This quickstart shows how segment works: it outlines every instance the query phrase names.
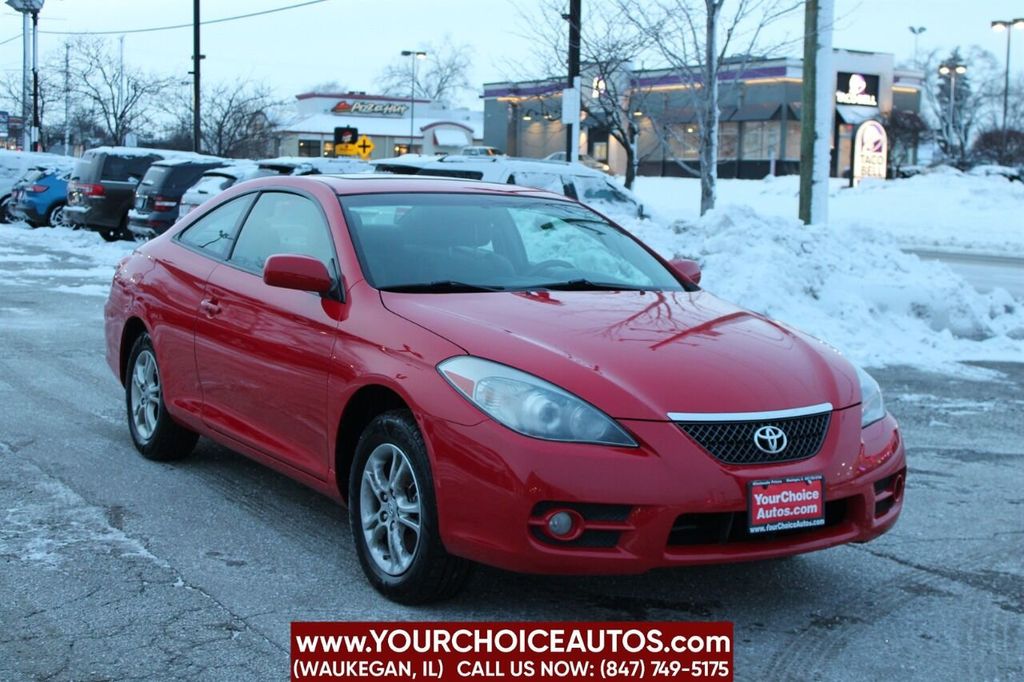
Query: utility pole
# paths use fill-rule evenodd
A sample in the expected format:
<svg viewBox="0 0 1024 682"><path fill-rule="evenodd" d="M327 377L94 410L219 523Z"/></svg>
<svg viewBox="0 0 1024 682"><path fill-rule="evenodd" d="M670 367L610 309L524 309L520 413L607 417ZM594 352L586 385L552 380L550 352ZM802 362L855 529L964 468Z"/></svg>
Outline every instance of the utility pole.
<svg viewBox="0 0 1024 682"><path fill-rule="evenodd" d="M70 51L70 43L65 42L64 84L65 116L63 145L65 156L70 155L69 147L70 143L70 77L69 73Z"/></svg>
<svg viewBox="0 0 1024 682"><path fill-rule="evenodd" d="M201 142L200 105L201 95L200 62L204 57L200 50L200 0L193 0L193 77L193 151L197 153L201 152Z"/></svg>
<svg viewBox="0 0 1024 682"><path fill-rule="evenodd" d="M32 20L32 119L31 142L31 150L37 152L42 151L40 137L38 62L38 9L31 12Z"/></svg>
<svg viewBox="0 0 1024 682"><path fill-rule="evenodd" d="M571 89L579 86L580 66L581 18L581 0L570 0L569 15L562 15L569 23L568 62L568 72L567 87ZM568 124L567 129L566 152L566 161L571 162L576 162L578 157L579 132L579 120L577 116L576 122ZM582 98L582 92L577 94Z"/></svg>
<svg viewBox="0 0 1024 682"><path fill-rule="evenodd" d="M29 15L26 11L23 15L23 77L22 100L22 121L23 137L22 149L28 152L31 148L31 133L29 125L30 117L30 110L29 105L31 93L30 80L31 51L30 20Z"/></svg>
<svg viewBox="0 0 1024 682"><path fill-rule="evenodd" d="M832 66L832 28L834 12L834 0L805 0L805 33L803 61L799 217L806 224L823 224L827 222L829 168L830 164L830 144L832 125L832 100L835 91Z"/></svg>

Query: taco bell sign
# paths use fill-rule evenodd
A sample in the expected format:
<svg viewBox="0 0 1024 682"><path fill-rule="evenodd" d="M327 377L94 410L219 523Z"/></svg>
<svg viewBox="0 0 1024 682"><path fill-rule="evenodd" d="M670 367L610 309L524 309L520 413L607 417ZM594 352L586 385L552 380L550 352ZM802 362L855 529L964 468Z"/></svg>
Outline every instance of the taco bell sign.
<svg viewBox="0 0 1024 682"><path fill-rule="evenodd" d="M851 177L851 186L856 187L862 178L874 178L885 179L887 170L888 139L885 129L877 120L867 120L858 127L854 137L853 150L853 159Z"/></svg>

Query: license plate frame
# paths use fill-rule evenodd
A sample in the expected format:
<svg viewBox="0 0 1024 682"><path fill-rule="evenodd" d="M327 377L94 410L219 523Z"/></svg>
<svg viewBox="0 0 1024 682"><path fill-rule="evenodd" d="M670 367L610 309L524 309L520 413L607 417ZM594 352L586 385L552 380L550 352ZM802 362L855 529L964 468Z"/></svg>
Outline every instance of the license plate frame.
<svg viewBox="0 0 1024 682"><path fill-rule="evenodd" d="M769 534L781 531L812 528L825 526L825 485L823 473L807 475L754 480L749 482L747 492L748 532L755 535Z"/></svg>

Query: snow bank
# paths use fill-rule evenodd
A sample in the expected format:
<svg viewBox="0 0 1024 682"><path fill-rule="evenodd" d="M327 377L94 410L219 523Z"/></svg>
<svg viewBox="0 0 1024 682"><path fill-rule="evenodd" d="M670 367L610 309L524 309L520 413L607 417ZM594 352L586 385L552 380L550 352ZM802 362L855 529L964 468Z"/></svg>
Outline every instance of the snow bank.
<svg viewBox="0 0 1024 682"><path fill-rule="evenodd" d="M666 257L692 257L703 264L702 284L716 295L799 328L839 348L854 361L869 366L907 364L943 371L967 371L961 360L1024 360L1024 308L1003 290L981 295L940 261L924 261L900 250L897 238L880 228L868 229L841 224L828 227L808 227L794 219L767 215L750 207L727 204L700 219L680 220L669 227L662 223L623 218L620 222Z"/></svg>
<svg viewBox="0 0 1024 682"><path fill-rule="evenodd" d="M833 179L830 184L829 220L832 225L887 233L903 248L939 249L1024 256L1024 184L993 175L981 176L965 174L950 168L942 168L913 178L885 181L866 181L856 188L849 188L845 180ZM754 207L760 214L791 218L797 215L799 180L797 176L783 176L754 180L719 180L719 207L742 205ZM699 181L695 179L640 177L634 189L654 215L665 223L680 219L696 219L699 207Z"/></svg>

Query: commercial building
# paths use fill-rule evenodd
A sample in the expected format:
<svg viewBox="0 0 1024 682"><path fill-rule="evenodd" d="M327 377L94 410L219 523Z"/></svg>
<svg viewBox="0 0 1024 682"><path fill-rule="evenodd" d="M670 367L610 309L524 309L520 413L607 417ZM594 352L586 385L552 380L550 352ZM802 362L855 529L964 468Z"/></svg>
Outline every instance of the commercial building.
<svg viewBox="0 0 1024 682"><path fill-rule="evenodd" d="M292 122L277 129L278 154L284 156L335 156L334 137L335 128L347 127L356 128L360 136L364 135L373 143L370 158L384 158L411 151L429 154L458 152L464 146L480 143L483 136L482 112L465 109L451 109L440 106L428 100L374 95L358 92L334 93L308 92L296 96L295 116Z"/></svg>
<svg viewBox="0 0 1024 682"><path fill-rule="evenodd" d="M743 57L723 63L719 76L721 122L719 134L718 171L719 177L755 178L799 172L803 61L791 58L770 59ZM696 175L700 134L694 95L702 83L684 79L669 69L626 70L617 74L601 74L584 65L582 96L586 110L589 97L594 102L612 79L621 86L613 92L622 93L620 120L628 121L637 152L638 172L645 175ZM866 120L880 120L890 131L890 145L903 163L916 163L918 133L925 128L919 116L924 78L922 71L895 68L892 54L834 50L835 81L832 176L843 176L849 172L855 127ZM562 80L551 79L542 81L485 83L484 144L505 148L512 155L539 157L565 149L566 132L560 120ZM610 133L611 126L599 115L590 115L582 123L580 151L611 165L614 172L624 173L626 160L624 148Z"/></svg>

